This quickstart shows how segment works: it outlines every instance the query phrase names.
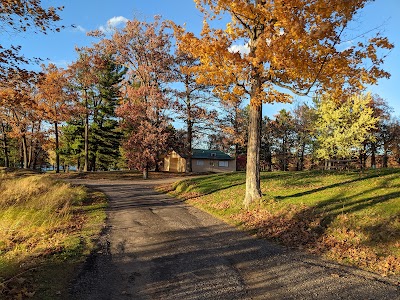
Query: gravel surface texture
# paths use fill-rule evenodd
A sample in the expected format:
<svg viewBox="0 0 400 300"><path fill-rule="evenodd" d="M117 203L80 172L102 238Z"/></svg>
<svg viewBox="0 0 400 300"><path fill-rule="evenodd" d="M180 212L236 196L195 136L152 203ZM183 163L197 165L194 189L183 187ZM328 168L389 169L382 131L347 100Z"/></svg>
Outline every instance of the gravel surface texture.
<svg viewBox="0 0 400 300"><path fill-rule="evenodd" d="M154 191L153 186L175 180L170 178L165 180L140 181L72 180L73 183L84 184L91 188L102 191L108 196L110 203L108 211L107 227L99 242L98 249L88 259L70 288L70 299L173 299L285 299L384 299L393 300L400 299L400 291L398 282L371 273L325 261L317 257L284 248L264 240L257 239L237 230L206 213L168 196Z"/></svg>

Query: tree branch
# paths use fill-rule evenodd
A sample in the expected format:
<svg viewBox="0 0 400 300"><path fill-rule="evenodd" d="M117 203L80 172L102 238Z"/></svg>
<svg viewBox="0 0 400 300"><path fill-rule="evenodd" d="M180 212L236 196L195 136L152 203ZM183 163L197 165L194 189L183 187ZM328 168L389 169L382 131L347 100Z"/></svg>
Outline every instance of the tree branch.
<svg viewBox="0 0 400 300"><path fill-rule="evenodd" d="M299 96L307 96L310 90L309 88L307 91L308 92L301 92L294 88L288 85L285 85L279 82L275 81L273 80L274 79L270 80L273 84L279 87L290 90L290 91Z"/></svg>
<svg viewBox="0 0 400 300"><path fill-rule="evenodd" d="M306 95L310 92L312 88L316 83L323 70L324 67L328 60L328 53L324 58L320 67L313 81L307 90L305 94ZM334 48L338 43L340 39L340 37L346 27L344 24L340 32L335 39L333 44L330 49L334 49Z"/></svg>
<svg viewBox="0 0 400 300"><path fill-rule="evenodd" d="M234 76L235 76L236 83L235 83L237 86L242 88L246 94L250 95L250 93L246 87L245 84L239 82L239 80L237 76L233 73L231 74Z"/></svg>
<svg viewBox="0 0 400 300"><path fill-rule="evenodd" d="M239 17L241 15L233 11L231 11L233 15L241 24L241 25L251 33L251 27L247 24ZM244 17L246 16L242 16L240 17Z"/></svg>

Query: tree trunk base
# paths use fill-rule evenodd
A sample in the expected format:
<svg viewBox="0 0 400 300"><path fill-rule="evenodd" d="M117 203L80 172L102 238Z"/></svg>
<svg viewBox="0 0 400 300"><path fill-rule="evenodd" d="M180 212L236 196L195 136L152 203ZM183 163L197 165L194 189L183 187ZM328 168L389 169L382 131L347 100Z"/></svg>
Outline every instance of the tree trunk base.
<svg viewBox="0 0 400 300"><path fill-rule="evenodd" d="M248 188L250 189L246 189L245 200L244 198L243 205L244 205L247 210L253 202L260 200L262 198L262 194L260 189L258 188Z"/></svg>
<svg viewBox="0 0 400 300"><path fill-rule="evenodd" d="M261 138L260 134L261 130L262 106L260 103L259 105L250 105L249 113L248 140L247 158L246 169L246 187L245 198L243 203L246 209L247 209L253 201L259 200L262 196L260 184L260 146Z"/></svg>
<svg viewBox="0 0 400 300"><path fill-rule="evenodd" d="M147 168L143 170L143 179L146 179L144 180L148 179L148 169Z"/></svg>

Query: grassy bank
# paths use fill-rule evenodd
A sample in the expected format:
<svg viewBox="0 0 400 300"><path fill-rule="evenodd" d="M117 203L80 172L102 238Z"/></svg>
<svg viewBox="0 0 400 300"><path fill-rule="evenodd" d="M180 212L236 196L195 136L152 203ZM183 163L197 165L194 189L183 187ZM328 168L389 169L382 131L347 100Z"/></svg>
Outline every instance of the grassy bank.
<svg viewBox="0 0 400 300"><path fill-rule="evenodd" d="M66 183L56 181L48 176L19 172L3 172L0 176L0 299L32 298L37 299L53 299L57 296L62 297L67 292L63 290L71 278L72 273L77 264L93 249L95 239L103 227L105 216L106 199L102 194L89 192L84 187L74 187Z"/></svg>
<svg viewBox="0 0 400 300"><path fill-rule="evenodd" d="M362 173L356 172L344 172L338 173L314 171L306 172L283 172L261 173L263 197L259 203L254 203L249 210L244 210L242 204L245 188L245 173L223 174L191 179L180 182L170 188L170 193L230 223L240 227L260 237L274 240L289 247L301 248L347 264L354 265L386 275L400 274L400 169L388 169L386 170L373 170Z"/></svg>

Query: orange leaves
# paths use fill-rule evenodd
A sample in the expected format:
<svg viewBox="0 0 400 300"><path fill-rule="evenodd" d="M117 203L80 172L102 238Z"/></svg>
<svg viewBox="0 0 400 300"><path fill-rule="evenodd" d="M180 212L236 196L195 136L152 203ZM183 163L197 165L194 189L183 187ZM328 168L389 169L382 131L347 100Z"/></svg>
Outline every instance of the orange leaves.
<svg viewBox="0 0 400 300"><path fill-rule="evenodd" d="M203 28L202 26L201 36L208 36L206 35L210 34L211 30L206 20L203 20Z"/></svg>
<svg viewBox="0 0 400 300"><path fill-rule="evenodd" d="M11 103L15 98L17 95L16 91L13 89L9 87L4 88L0 89L0 97L1 105L3 106L7 104L5 103Z"/></svg>
<svg viewBox="0 0 400 300"><path fill-rule="evenodd" d="M196 38L192 33L184 33L175 31L178 35L179 43L178 45L180 50L186 52L195 57L199 58L201 64L187 69L186 72L192 72L196 74L198 83L216 86L217 91L222 91L222 87L227 87L237 82L245 80L242 76L243 75L242 70L246 68L245 62L239 53L230 52L229 50L231 43L226 33L220 30L216 31L209 28L206 22L206 31L203 27L203 38L201 39ZM239 92L239 90L235 90L235 92Z"/></svg>
<svg viewBox="0 0 400 300"><path fill-rule="evenodd" d="M13 73L13 76L8 79L7 86L0 86L0 99L1 103L0 112L0 119L11 126L13 136L19 136L25 134L29 126L40 119L36 111L37 105L34 86L38 77L31 73L28 74L22 71Z"/></svg>
<svg viewBox="0 0 400 300"><path fill-rule="evenodd" d="M43 67L45 73L44 74L42 79L38 85L39 92L38 96L39 102L38 100L39 109L43 114L46 120L52 123L66 121L71 117L72 107L74 100L76 100L76 95L69 86L70 85L68 75L64 70L58 68L51 63L47 68Z"/></svg>
<svg viewBox="0 0 400 300"><path fill-rule="evenodd" d="M395 46L391 43L389 41L387 37L383 37L377 36L375 37L370 39L369 42L373 44L377 47L387 49L393 49L394 47Z"/></svg>
<svg viewBox="0 0 400 300"><path fill-rule="evenodd" d="M148 23L135 20L129 21L124 29L116 32L110 40L103 41L104 44L110 45L117 63L124 65L127 69L124 85L126 91L125 100L117 110L117 115L123 119L122 125L127 131L126 140L123 146L126 151L125 155L129 166L142 170L146 170L157 165L160 153L165 152L167 140L169 133L167 129L167 119L165 112L170 106L169 100L166 95L167 85L172 79L174 62L171 54L170 35L166 29L172 24L165 22L160 22L160 18L156 17L154 22ZM180 29L176 28L178 33Z"/></svg>
<svg viewBox="0 0 400 300"><path fill-rule="evenodd" d="M203 66L196 68L200 81L218 85L244 84L251 84L251 79L254 75L261 76L263 81L271 84L264 87L271 88L275 85L301 95L309 93L316 84L331 91L346 88L356 91L363 88L365 84L375 83L377 79L390 75L379 67L383 61L378 55L378 49L390 49L394 46L385 38L373 37L366 45L362 43L347 50L341 51L339 46L342 41L342 32L356 12L364 6L366 0L340 1L329 1L324 0L312 1L307 0L285 1L255 1L250 3L246 1L204 0L196 0L196 4L209 20L217 14L226 13L231 15L232 21L227 24L225 31L212 29L205 20L201 38L197 38L192 34L180 32L178 38L181 49L201 59ZM230 55L229 48L235 40L250 44L250 54ZM261 102L280 101L288 101L281 94ZM253 102L259 102L266 94L260 89L260 93ZM368 60L373 67L363 67ZM236 76L232 76L232 70Z"/></svg>

